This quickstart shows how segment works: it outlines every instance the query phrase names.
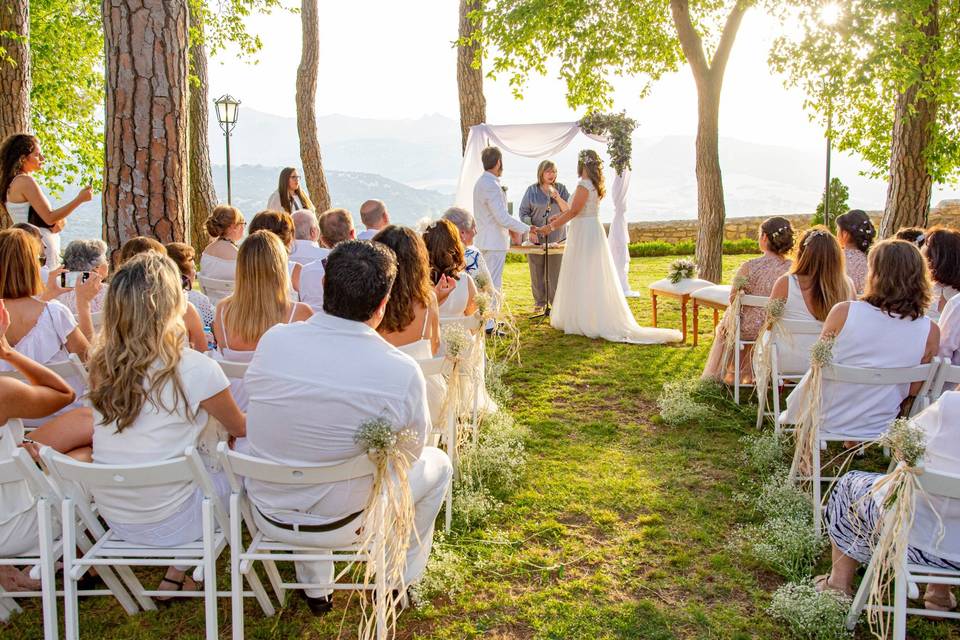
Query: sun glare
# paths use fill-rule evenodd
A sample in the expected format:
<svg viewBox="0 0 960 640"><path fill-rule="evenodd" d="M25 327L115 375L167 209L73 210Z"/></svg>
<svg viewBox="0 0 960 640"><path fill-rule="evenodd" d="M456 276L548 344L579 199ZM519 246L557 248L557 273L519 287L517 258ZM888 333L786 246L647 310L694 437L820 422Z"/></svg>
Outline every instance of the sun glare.
<svg viewBox="0 0 960 640"><path fill-rule="evenodd" d="M821 8L820 17L822 23L828 26L835 25L839 20L841 13L841 9L839 5L834 3L828 3Z"/></svg>

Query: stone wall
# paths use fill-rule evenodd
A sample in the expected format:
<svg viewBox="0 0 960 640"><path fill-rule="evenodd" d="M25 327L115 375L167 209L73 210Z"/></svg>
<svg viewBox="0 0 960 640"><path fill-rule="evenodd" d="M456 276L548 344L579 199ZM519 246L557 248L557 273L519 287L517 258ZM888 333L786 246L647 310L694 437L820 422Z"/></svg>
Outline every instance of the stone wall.
<svg viewBox="0 0 960 640"><path fill-rule="evenodd" d="M695 241L698 225L697 220L676 220L670 221L635 222L629 224L630 243L657 241L675 243L683 241ZM758 227L769 216L754 216L751 217L727 218L725 225L725 240L735 240L747 238L756 239ZM929 226L939 225L960 228L960 200L943 200L930 210ZM782 216L790 220L795 229L801 230L809 228L813 214L791 214ZM882 211L870 211L869 213L878 227Z"/></svg>

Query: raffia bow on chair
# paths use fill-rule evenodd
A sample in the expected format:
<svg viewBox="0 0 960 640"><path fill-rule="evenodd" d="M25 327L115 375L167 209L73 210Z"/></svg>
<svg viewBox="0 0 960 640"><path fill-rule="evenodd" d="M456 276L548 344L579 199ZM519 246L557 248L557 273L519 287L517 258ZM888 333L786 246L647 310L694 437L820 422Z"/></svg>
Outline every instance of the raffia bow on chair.
<svg viewBox="0 0 960 640"><path fill-rule="evenodd" d="M361 614L358 637L362 640L383 640L394 632L398 614L397 610L406 587L405 582L406 559L412 535L416 535L414 524L415 510L408 477L413 458L411 451L416 443L416 434L410 430L394 431L391 424L383 418L363 422L355 437L355 442L366 451L376 467L372 487L364 513L359 542L360 548L367 549L371 560L365 564L363 579L364 588L376 585L372 606L361 597Z"/></svg>
<svg viewBox="0 0 960 640"><path fill-rule="evenodd" d="M768 386L772 375L772 343L774 332L779 322L783 318L786 300L778 298L773 298L767 303L765 320L755 340L752 359L755 387L758 400L758 428L762 427L762 418L765 409Z"/></svg>
<svg viewBox="0 0 960 640"><path fill-rule="evenodd" d="M938 543L945 531L940 517L933 508L918 480L923 473L921 463L926 451L925 432L904 417L894 421L891 426L874 444L890 449L897 463L894 469L876 481L863 500L879 500L883 506L883 517L879 519L871 536L876 541L873 546L874 570L870 578L868 604L868 621L871 632L879 638L887 638L891 627L889 613L882 610L881 606L887 601L896 576L897 566L906 560L909 543L909 534L913 526L917 496L924 496L938 521Z"/></svg>
<svg viewBox="0 0 960 640"><path fill-rule="evenodd" d="M447 360L452 364L447 383L447 390L440 414L447 417L452 411L455 424L455 442L447 443L456 449L458 456L462 444L469 435L463 427L465 423L464 417L472 414L474 407L473 399L477 393L482 392L483 383L483 333L473 334L461 324L453 324L445 325L442 331ZM481 320L485 319L480 310L477 311ZM485 303L489 303L489 298L485 298ZM479 423L481 416L476 416Z"/></svg>
<svg viewBox="0 0 960 640"><path fill-rule="evenodd" d="M811 348L811 364L804 397L800 398L801 408L795 431L796 445L789 475L790 481L796 481L798 476L809 476L812 470L814 448L819 446L818 437L821 416L823 369L832 363L835 338L820 338Z"/></svg>

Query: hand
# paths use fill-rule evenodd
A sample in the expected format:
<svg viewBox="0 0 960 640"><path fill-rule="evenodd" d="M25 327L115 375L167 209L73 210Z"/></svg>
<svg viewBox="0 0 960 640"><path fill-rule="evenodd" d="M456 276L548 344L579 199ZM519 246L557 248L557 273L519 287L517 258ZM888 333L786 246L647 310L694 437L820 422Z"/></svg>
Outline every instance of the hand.
<svg viewBox="0 0 960 640"><path fill-rule="evenodd" d="M12 350L6 338L5 334L11 322L9 313L5 306L3 300L0 300L0 359L4 359Z"/></svg>
<svg viewBox="0 0 960 640"><path fill-rule="evenodd" d="M517 245L521 244L522 237L520 233L514 231L510 231L510 237L512 245ZM531 226L531 230L532 232L535 228Z"/></svg>
<svg viewBox="0 0 960 640"><path fill-rule="evenodd" d="M64 218L55 222L50 230L54 233L59 233L65 228L66 224L66 219Z"/></svg>
<svg viewBox="0 0 960 640"><path fill-rule="evenodd" d="M548 196L553 199L555 200L559 198L559 194L558 192L553 185L549 185L548 190Z"/></svg>
<svg viewBox="0 0 960 640"><path fill-rule="evenodd" d="M535 231L531 231L529 234L529 241L535 244L538 243L539 234Z"/></svg>
<svg viewBox="0 0 960 640"><path fill-rule="evenodd" d="M75 199L78 203L83 203L88 202L92 200L92 186L87 186L80 190L77 195Z"/></svg>
<svg viewBox="0 0 960 640"><path fill-rule="evenodd" d="M456 281L452 278L442 274L434 288L435 293L438 299L438 303L442 303L456 287Z"/></svg>
<svg viewBox="0 0 960 640"><path fill-rule="evenodd" d="M19 446L28 452L35 462L40 463L42 462L39 453L40 448L36 442L28 438L24 438Z"/></svg>
<svg viewBox="0 0 960 640"><path fill-rule="evenodd" d="M66 292L71 290L71 288L60 286L60 275L69 271L65 268L61 267L49 273L46 288L47 292L55 292L54 298Z"/></svg>
<svg viewBox="0 0 960 640"><path fill-rule="evenodd" d="M88 272L88 276L87 280L80 283L76 286L76 298L78 305L82 303L89 304L98 294L102 287L102 279L99 273L95 272Z"/></svg>

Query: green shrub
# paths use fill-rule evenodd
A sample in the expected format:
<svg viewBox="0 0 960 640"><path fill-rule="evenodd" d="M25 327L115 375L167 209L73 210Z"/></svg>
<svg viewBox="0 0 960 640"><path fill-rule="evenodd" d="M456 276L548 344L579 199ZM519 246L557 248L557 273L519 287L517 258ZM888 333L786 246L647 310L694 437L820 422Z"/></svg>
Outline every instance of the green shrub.
<svg viewBox="0 0 960 640"><path fill-rule="evenodd" d="M660 241L655 241L632 243L628 246L629 255L634 258L641 257L686 256L695 255L695 242L688 240L675 243ZM738 240L724 240L723 245L723 254L728 255L754 254L760 252L759 246L756 240L746 238Z"/></svg>

